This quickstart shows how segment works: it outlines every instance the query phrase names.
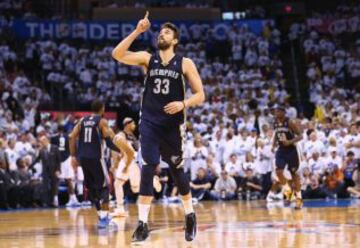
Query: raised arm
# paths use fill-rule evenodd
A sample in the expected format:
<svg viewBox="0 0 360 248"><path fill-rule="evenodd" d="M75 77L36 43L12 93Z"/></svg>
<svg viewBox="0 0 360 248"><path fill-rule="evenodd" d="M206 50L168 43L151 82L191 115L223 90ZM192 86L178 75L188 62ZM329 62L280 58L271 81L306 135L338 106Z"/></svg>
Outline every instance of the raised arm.
<svg viewBox="0 0 360 248"><path fill-rule="evenodd" d="M142 33L146 31L150 28L150 23L148 18L149 12L147 11L143 19L138 22L136 29L125 38L113 49L112 53L112 57L116 60L122 63L129 65L134 65L141 66L147 68L151 56L148 52L144 51L134 52L129 51L129 48L136 38Z"/></svg>

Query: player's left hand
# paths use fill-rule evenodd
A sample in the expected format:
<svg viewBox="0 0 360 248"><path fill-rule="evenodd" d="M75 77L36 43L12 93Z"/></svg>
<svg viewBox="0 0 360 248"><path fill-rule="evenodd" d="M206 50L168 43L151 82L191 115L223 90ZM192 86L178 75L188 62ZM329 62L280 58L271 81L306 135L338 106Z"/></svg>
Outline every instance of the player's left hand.
<svg viewBox="0 0 360 248"><path fill-rule="evenodd" d="M183 110L185 106L183 102L181 101L174 101L169 103L164 107L164 111L168 114L175 114Z"/></svg>

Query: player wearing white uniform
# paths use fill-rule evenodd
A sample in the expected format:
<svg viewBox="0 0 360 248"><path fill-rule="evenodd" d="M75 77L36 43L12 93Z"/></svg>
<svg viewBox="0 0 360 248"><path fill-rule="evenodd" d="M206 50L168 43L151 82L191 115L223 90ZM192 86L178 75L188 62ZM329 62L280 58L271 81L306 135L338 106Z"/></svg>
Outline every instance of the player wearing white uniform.
<svg viewBox="0 0 360 248"><path fill-rule="evenodd" d="M123 131L118 133L114 138L115 143L118 143L122 145L121 154L113 153L113 166L112 170L115 175L115 181L114 185L116 197L117 204L115 209L113 213L110 214L114 217L123 217L127 216L124 207L124 196L123 185L130 179L131 188L134 193L139 193L140 177L140 170L134 159L136 156L136 152L133 146L130 142L130 137L134 137L133 133L136 127L135 122L130 118L125 118L123 122L124 127Z"/></svg>
<svg viewBox="0 0 360 248"><path fill-rule="evenodd" d="M138 145L135 138L134 133L136 126L135 122L130 118L128 117L124 119L123 124L124 128L123 131L118 133L114 138L115 144L122 144L121 150L121 154L114 152L113 155L113 166L112 170L115 174L115 181L114 185L117 202L116 208L115 209L111 216L116 217L126 217L127 215L124 208L124 194L123 187L125 183L129 180L132 192L138 194L140 188L141 170L136 160L137 156ZM159 181L158 177L154 177L154 187L157 192L161 191L161 185Z"/></svg>

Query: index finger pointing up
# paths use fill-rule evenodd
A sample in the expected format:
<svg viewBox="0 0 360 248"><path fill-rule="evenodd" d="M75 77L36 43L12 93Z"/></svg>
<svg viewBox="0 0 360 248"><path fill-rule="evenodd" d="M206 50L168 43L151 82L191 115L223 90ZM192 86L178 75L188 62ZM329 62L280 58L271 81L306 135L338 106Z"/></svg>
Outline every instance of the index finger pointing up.
<svg viewBox="0 0 360 248"><path fill-rule="evenodd" d="M146 11L146 13L144 17L144 19L147 19L149 15L149 11Z"/></svg>

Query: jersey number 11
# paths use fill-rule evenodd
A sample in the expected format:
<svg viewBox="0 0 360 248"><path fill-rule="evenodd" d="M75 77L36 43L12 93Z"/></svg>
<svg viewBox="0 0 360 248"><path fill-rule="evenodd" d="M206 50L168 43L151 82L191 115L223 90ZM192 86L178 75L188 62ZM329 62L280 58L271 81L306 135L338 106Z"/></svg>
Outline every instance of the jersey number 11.
<svg viewBox="0 0 360 248"><path fill-rule="evenodd" d="M92 135L92 128L85 128L84 142L87 143L91 143Z"/></svg>

